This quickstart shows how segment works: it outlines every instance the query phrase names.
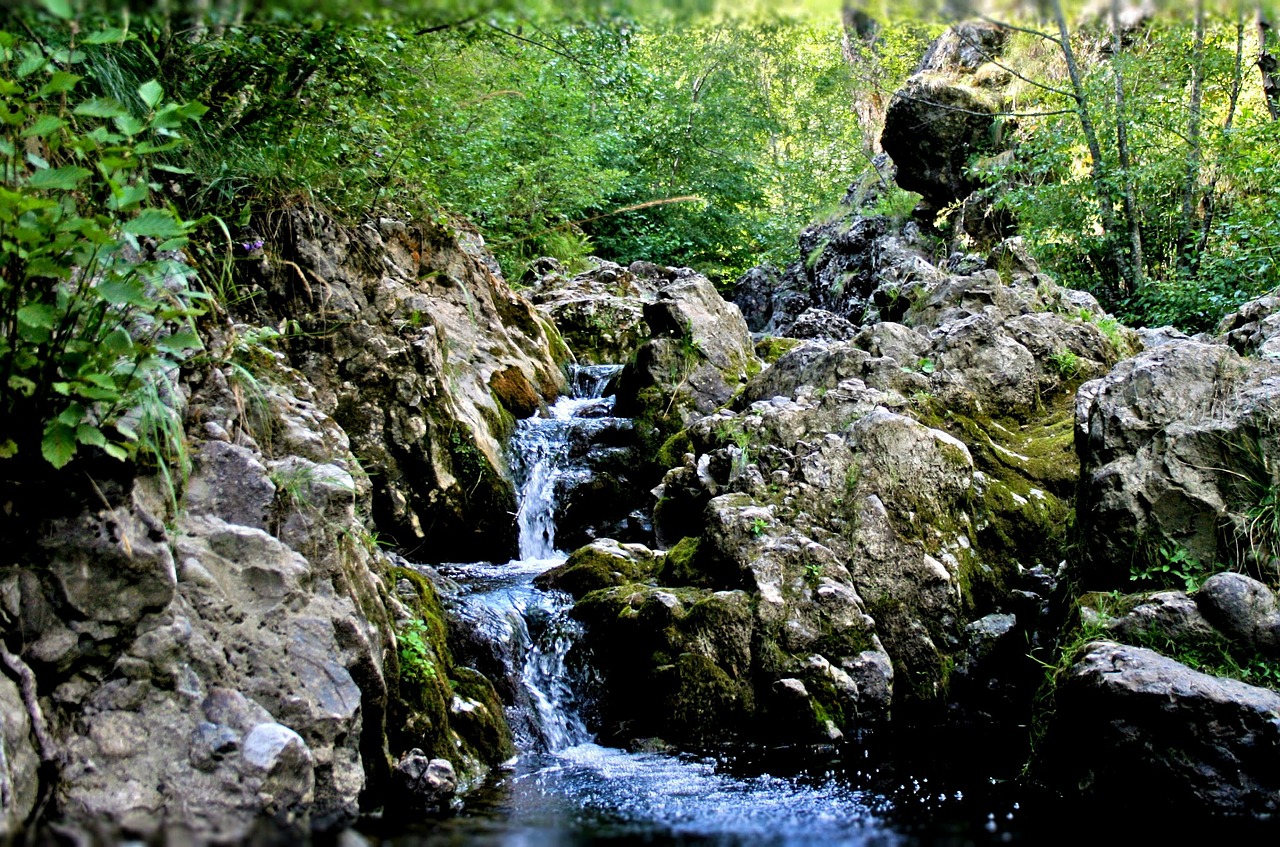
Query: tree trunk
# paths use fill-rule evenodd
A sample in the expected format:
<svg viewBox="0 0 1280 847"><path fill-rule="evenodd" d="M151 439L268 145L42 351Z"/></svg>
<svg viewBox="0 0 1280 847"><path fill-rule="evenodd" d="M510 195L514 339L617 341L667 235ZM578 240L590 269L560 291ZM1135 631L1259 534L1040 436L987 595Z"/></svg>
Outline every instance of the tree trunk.
<svg viewBox="0 0 1280 847"><path fill-rule="evenodd" d="M1097 202L1105 242L1109 245L1113 242L1116 229L1114 213L1114 201L1103 172L1104 166L1100 144L1090 112L1080 70L1071 45L1070 34L1060 0L1051 0L1051 8L1059 33L1059 46L1063 54L1071 84L1077 112L1091 158L1091 176L1094 183ZM1124 259L1117 250L1110 253L1114 266L1114 278L1102 280L1102 291L1113 303L1118 298L1118 283L1128 277L1124 272Z"/></svg>
<svg viewBox="0 0 1280 847"><path fill-rule="evenodd" d="M1189 254L1194 223L1196 189L1199 183L1202 155L1201 136L1202 105L1204 81L1204 47L1205 33L1204 0L1195 0L1191 88L1189 96L1187 140L1187 170L1183 190L1181 214L1176 256L1178 272L1184 277L1190 276L1191 258Z"/></svg>
<svg viewBox="0 0 1280 847"><path fill-rule="evenodd" d="M1144 264L1141 223L1132 176L1132 159L1129 146L1124 81L1121 65L1123 41L1120 23L1120 0L1111 0L1112 48L1112 71L1114 82L1117 149L1122 206L1129 237L1129 254L1123 270L1123 277L1130 293L1138 291L1143 284Z"/></svg>
<svg viewBox="0 0 1280 847"><path fill-rule="evenodd" d="M1269 33L1272 26L1260 4L1257 8L1257 24L1259 51L1258 66L1262 75L1262 85L1268 110L1273 121L1280 118L1280 64L1277 59L1269 50Z"/></svg>

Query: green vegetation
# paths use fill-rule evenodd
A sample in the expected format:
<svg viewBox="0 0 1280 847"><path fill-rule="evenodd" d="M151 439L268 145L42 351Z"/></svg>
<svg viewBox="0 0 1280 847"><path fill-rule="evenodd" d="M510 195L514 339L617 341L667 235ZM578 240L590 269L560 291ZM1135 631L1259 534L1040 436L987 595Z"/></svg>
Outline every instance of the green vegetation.
<svg viewBox="0 0 1280 847"><path fill-rule="evenodd" d="M171 375L201 344L192 322L203 294L189 287L188 271L177 258L194 225L156 195L155 185L174 171L162 161L182 146L181 130L204 114L203 106L173 101L156 79L140 80L121 93L129 105L85 82L91 52L127 36L108 30L92 30L81 39L84 50L56 47L0 31L0 457L29 464L37 454L57 469L64 466L84 448L94 448L118 460L150 454L168 479L175 460L180 464L181 438L170 408Z"/></svg>
<svg viewBox="0 0 1280 847"><path fill-rule="evenodd" d="M1014 154L989 172L994 200L1017 217L1019 229L1047 270L1067 285L1092 291L1127 323L1157 325L1172 323L1191 331L1211 329L1226 311L1280 284L1280 232L1274 225L1277 124L1252 62L1269 48L1257 41L1252 4L1171 4L1132 37L1113 42L1104 19L1072 32L1070 42L1080 67L1077 80L1069 75L1058 28L1047 21L1019 21L1059 41L1017 33L1003 60L1024 75L1010 90L1018 109Z"/></svg>

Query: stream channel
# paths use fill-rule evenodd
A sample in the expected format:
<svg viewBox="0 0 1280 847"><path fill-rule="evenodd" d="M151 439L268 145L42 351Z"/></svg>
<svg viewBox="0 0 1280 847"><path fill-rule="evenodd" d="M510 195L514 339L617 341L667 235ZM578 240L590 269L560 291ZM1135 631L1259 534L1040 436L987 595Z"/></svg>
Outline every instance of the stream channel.
<svg viewBox="0 0 1280 847"><path fill-rule="evenodd" d="M902 740L837 749L742 750L712 756L630 751L598 745L587 727L589 703L581 696L590 670L575 666L569 653L581 629L570 616L571 598L534 587L534 578L568 558L556 545L555 509L567 477L588 473L571 448L608 428L628 428L631 422L612 416L613 396L605 396L619 369L613 365L577 368L571 396L561 398L545 416L521 420L511 448L519 486L519 559L505 564L478 563L440 566L440 574L454 582L454 611L504 655L506 680L494 680L503 696L519 753L510 766L467 794L458 814L398 832L365 830L374 843L407 847L446 845L550 846L621 844L801 847L855 845L1059 844L1086 838L1109 843L1166 832L1177 841L1179 821L1139 812L1142 804L1120 797L1106 808L1081 808L1070 800L1033 794L1013 781L1025 751L1022 745L952 729L914 738L905 755ZM1217 821L1218 834L1239 833L1251 844L1252 824Z"/></svg>

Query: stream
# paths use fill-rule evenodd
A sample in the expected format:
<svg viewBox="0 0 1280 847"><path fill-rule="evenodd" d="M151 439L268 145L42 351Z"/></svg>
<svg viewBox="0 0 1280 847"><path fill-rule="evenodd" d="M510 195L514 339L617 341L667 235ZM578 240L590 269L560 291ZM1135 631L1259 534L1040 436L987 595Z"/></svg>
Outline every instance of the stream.
<svg viewBox="0 0 1280 847"><path fill-rule="evenodd" d="M511 448L519 483L519 559L503 564L478 563L441 566L440 573L459 584L455 612L501 649L507 679L499 682L519 753L511 766L468 794L458 814L402 832L365 832L376 843L406 847L445 845L519 846L617 844L806 847L1065 843L1072 838L1117 837L1150 837L1168 827L1169 838L1182 835L1175 820L1164 824L1141 815L1117 817L1118 808L1082 810L1061 799L1037 795L1011 781L1026 750L1002 748L1005 741L950 729L906 745L918 753L904 755L900 738L891 756L875 747L739 751L714 757L625 750L598 745L588 729L582 697L585 669L573 667L569 653L580 633L567 595L538 590L532 580L568 558L556 545L555 509L564 484L587 472L572 448L604 428L630 425L612 416L613 398L606 395L618 367L580 367L573 375L573 392L550 408L549 416L521 420ZM1218 832L1249 838L1255 824L1218 822Z"/></svg>

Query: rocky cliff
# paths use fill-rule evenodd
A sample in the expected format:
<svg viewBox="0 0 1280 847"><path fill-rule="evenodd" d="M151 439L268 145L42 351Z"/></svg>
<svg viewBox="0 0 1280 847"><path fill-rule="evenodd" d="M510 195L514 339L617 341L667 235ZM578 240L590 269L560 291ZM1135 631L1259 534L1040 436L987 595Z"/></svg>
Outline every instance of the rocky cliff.
<svg viewBox="0 0 1280 847"><path fill-rule="evenodd" d="M474 234L434 225L419 229L384 220L377 229L341 227L312 210L296 209L262 224L264 245L243 263L233 315L213 314L202 327L207 351L174 379L157 413L171 437L158 465L130 467L92 458L67 466L35 500L16 497L5 505L7 555L0 569L0 612L6 659L0 751L0 834L16 833L39 802L52 817L107 833L148 837L162 828L190 831L199 840L240 843L262 822L302 833L339 828L400 790L405 810L439 803L513 753L500 702L487 678L452 661L438 596L430 582L383 551L381 531L421 558L498 555L513 545L507 512L514 499L502 445L515 415L527 415L558 392L564 380L553 351L554 332L506 286Z"/></svg>

